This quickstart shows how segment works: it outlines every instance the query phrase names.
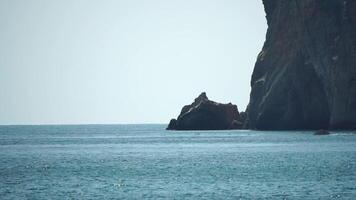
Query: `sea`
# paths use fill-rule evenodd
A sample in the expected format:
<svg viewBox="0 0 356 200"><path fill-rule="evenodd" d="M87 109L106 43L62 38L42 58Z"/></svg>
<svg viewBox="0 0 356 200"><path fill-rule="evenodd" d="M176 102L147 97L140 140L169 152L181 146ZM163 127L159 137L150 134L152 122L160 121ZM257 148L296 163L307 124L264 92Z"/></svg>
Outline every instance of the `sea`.
<svg viewBox="0 0 356 200"><path fill-rule="evenodd" d="M263 131L241 130L219 131L165 131L166 124L150 125L45 125L23 126L0 126L0 199L150 199L296 199L356 199L356 133L338 131L326 136L315 136L312 131Z"/></svg>

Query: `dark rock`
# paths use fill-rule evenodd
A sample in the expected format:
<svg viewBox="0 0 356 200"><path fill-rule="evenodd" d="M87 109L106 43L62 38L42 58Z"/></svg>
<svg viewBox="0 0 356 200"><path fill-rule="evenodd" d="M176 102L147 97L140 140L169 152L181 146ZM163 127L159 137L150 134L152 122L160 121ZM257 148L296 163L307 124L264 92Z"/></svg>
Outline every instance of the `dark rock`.
<svg viewBox="0 0 356 200"><path fill-rule="evenodd" d="M326 130L322 129L317 131L313 134L316 135L328 135L331 133Z"/></svg>
<svg viewBox="0 0 356 200"><path fill-rule="evenodd" d="M241 120L242 121L244 122L246 120L247 116L246 112L243 112L243 111L239 113Z"/></svg>
<svg viewBox="0 0 356 200"><path fill-rule="evenodd" d="M237 106L230 103L228 104L223 104L212 101L208 99L205 92L202 92L195 100L191 105L187 105L183 107L180 114L177 119L172 119L169 124L167 128L169 130L218 130L237 129L241 129L243 125L243 122L239 114Z"/></svg>
<svg viewBox="0 0 356 200"><path fill-rule="evenodd" d="M171 130L175 129L175 128L177 125L177 120L175 119L171 119L171 120L167 128L167 130Z"/></svg>
<svg viewBox="0 0 356 200"><path fill-rule="evenodd" d="M231 122L231 124L228 129L242 129L243 127L243 122L242 121L234 120Z"/></svg>
<svg viewBox="0 0 356 200"><path fill-rule="evenodd" d="M265 9L268 27L265 44L257 59L251 81L251 87L250 102L248 108L248 118L245 123L252 129L356 129L356 0L263 0Z"/></svg>

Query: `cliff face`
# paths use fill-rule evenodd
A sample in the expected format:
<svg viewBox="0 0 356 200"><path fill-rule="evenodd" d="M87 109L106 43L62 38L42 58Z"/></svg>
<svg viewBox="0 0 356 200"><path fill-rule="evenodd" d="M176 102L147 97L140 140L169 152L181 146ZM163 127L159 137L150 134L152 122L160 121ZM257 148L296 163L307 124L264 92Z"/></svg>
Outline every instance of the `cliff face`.
<svg viewBox="0 0 356 200"><path fill-rule="evenodd" d="M243 123L241 118L239 114L237 106L230 103L228 104L223 104L219 103L209 100L205 93L201 93L195 100L191 105L187 105L183 107L180 114L177 119L172 119L169 124L167 128L169 130L219 130L234 129L238 129L242 128Z"/></svg>
<svg viewBox="0 0 356 200"><path fill-rule="evenodd" d="M323 128L338 129L356 129L356 0L263 0L268 26L265 44L257 59L251 81L252 90L250 96L250 102L248 108L248 127L255 129L319 129Z"/></svg>

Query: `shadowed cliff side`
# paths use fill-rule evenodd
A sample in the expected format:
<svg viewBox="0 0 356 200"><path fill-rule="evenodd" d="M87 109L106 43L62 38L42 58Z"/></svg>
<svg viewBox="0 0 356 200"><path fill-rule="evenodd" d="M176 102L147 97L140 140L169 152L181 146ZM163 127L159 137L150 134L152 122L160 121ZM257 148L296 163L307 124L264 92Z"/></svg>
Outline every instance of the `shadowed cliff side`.
<svg viewBox="0 0 356 200"><path fill-rule="evenodd" d="M356 129L356 0L263 0L268 26L265 44L257 59L251 81L252 90L250 96L250 101L247 111L248 118L247 122L249 127L253 129L340 129Z"/></svg>

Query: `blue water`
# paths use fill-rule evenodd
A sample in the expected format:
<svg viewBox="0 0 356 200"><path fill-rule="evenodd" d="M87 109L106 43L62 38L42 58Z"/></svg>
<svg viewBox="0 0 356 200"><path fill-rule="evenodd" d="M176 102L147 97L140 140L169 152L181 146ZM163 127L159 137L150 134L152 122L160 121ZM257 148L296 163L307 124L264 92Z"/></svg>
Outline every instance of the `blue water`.
<svg viewBox="0 0 356 200"><path fill-rule="evenodd" d="M76 126L0 126L0 199L356 199L356 134L341 132L336 132L328 136L315 136L310 132L269 132L247 131L198 131L184 132L164 131L165 125L80 125Z"/></svg>

